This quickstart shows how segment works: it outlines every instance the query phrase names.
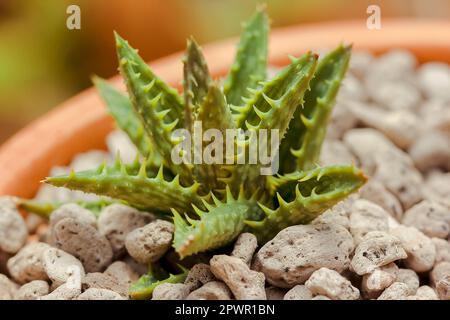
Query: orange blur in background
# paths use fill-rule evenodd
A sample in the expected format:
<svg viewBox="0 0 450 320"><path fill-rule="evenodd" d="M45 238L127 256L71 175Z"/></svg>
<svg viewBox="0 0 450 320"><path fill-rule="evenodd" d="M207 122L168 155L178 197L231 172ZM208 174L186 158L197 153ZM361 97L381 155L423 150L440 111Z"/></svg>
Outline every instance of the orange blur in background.
<svg viewBox="0 0 450 320"><path fill-rule="evenodd" d="M382 18L397 17L450 19L450 0L387 0L383 1L349 0L334 1L328 0L126 0L0 0L0 143L29 122L71 96L91 85L90 77L93 73L107 78L117 73L112 31L116 30L134 46L139 49L142 56L148 61L184 49L186 37L193 35L201 44L240 34L239 23L249 17L258 3L265 2L272 20L272 27L332 20L367 19L366 9L371 3L380 6ZM77 4L81 10L81 30L68 30L66 26L67 8L71 4Z"/></svg>

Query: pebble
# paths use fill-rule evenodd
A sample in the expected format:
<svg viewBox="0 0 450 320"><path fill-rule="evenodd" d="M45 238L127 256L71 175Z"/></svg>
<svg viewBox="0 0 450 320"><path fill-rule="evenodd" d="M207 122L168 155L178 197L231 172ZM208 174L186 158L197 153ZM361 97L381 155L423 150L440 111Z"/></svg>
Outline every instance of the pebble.
<svg viewBox="0 0 450 320"><path fill-rule="evenodd" d="M254 265L255 269L264 273L268 282L273 285L283 288L291 288L298 284L303 284L310 276L314 271L324 267L341 272L347 268L350 262L350 255L353 251L354 247L353 239L350 233L343 227L339 225L325 224L317 224L313 225L301 225L289 227L283 230L274 238L263 246L256 255Z"/></svg>

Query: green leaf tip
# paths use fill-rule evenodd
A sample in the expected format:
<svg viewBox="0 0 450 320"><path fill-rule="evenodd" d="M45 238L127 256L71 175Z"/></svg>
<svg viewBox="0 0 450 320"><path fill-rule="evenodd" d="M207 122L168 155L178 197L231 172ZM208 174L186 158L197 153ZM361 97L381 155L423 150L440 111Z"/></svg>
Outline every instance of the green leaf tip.
<svg viewBox="0 0 450 320"><path fill-rule="evenodd" d="M248 96L248 89L255 89L261 81L265 80L268 55L268 44L269 20L264 8L260 7L245 25L237 50L236 56L224 84L224 90L228 103L235 105L242 105L242 99Z"/></svg>
<svg viewBox="0 0 450 320"><path fill-rule="evenodd" d="M138 281L132 284L129 290L129 295L131 299L136 300L146 300L151 299L154 289L158 286L162 284L169 283L175 284L184 282L189 272L190 271L179 265L178 266L182 272L178 274L172 274L168 273L159 266L151 266L148 273L140 277Z"/></svg>

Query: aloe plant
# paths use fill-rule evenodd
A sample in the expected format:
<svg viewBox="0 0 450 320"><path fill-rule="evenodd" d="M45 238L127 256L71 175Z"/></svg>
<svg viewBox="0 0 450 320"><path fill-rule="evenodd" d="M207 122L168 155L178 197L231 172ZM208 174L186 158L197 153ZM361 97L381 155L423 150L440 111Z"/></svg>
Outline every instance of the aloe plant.
<svg viewBox="0 0 450 320"><path fill-rule="evenodd" d="M175 230L173 246L181 258L200 252L215 249L229 244L243 231L254 233L261 244L270 239L286 226L308 223L362 186L367 180L360 170L352 166L318 167L317 162L327 125L337 92L347 69L352 47L341 45L318 61L318 55L309 52L298 58L292 58L292 62L271 80L266 78L269 21L264 10L258 10L245 26L234 62L222 88L211 76L201 50L193 39L188 40L188 49L184 59L183 96L155 75L137 52L119 35L115 34L120 71L128 88L128 96L119 92L105 81L96 77L94 81L111 114L121 129L127 133L140 151L141 157L132 164L123 164L119 158L113 166L103 165L96 169L45 179L47 183L110 197L140 209L158 213L174 221ZM280 171L272 176L260 175L260 164L217 164L175 163L170 154L184 139L173 135L175 130L185 128L192 133L195 121L202 121L204 129L216 129L223 133L226 129L244 129L258 134L263 129L277 129L281 140L279 151ZM243 150L250 151L249 143L243 142Z"/></svg>

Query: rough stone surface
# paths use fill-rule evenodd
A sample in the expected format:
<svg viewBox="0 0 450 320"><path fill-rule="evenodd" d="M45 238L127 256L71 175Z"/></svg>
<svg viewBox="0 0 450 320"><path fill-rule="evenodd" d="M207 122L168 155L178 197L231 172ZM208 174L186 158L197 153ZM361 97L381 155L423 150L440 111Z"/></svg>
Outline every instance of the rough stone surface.
<svg viewBox="0 0 450 320"><path fill-rule="evenodd" d="M283 230L274 238L263 246L256 255L254 266L255 269L264 273L268 282L273 285L284 288L291 288L298 284L303 284L315 270L324 267L341 272L347 268L350 262L350 255L353 251L354 247L353 239L349 232L343 227L339 225L323 224L316 224L314 225L301 225L289 227Z"/></svg>
<svg viewBox="0 0 450 320"><path fill-rule="evenodd" d="M447 275L439 280L436 285L436 289L440 299L443 300L450 300L450 274L447 274Z"/></svg>
<svg viewBox="0 0 450 320"><path fill-rule="evenodd" d="M355 160L355 158L345 144L338 140L325 140L323 144L320 156L320 163L322 166L339 165L351 165Z"/></svg>
<svg viewBox="0 0 450 320"><path fill-rule="evenodd" d="M65 218L56 223L53 229L53 234L55 242L55 246L78 258L82 263L86 272L96 272L101 271L107 267L111 262L113 257L113 252L110 244L108 240L98 232L98 230L88 224L85 224L71 218Z"/></svg>
<svg viewBox="0 0 450 320"><path fill-rule="evenodd" d="M313 296L312 300L332 300L328 297L323 295L318 295L314 297Z"/></svg>
<svg viewBox="0 0 450 320"><path fill-rule="evenodd" d="M8 260L7 266L10 274L14 280L21 284L23 284L35 280L47 280L48 278L47 274L45 271L43 263L43 253L50 247L46 243L36 242L35 243L31 243L22 248L16 255Z"/></svg>
<svg viewBox="0 0 450 320"><path fill-rule="evenodd" d="M118 257L125 252L125 238L131 231L144 226L151 222L155 218L150 214L145 212L141 212L133 208L120 204L113 204L104 208L101 213L98 220L98 231L110 241L115 256Z"/></svg>
<svg viewBox="0 0 450 320"><path fill-rule="evenodd" d="M0 300L10 300L14 299L18 289L18 285L11 281L6 275L0 274Z"/></svg>
<svg viewBox="0 0 450 320"><path fill-rule="evenodd" d="M437 294L434 289L428 286L422 286L418 288L416 294L414 295L409 296L405 299L410 300L439 300L439 298Z"/></svg>
<svg viewBox="0 0 450 320"><path fill-rule="evenodd" d="M201 263L194 265L189 271L184 283L190 288L190 292L197 289L209 282L215 280L215 277L213 273L212 273L209 265Z"/></svg>
<svg viewBox="0 0 450 320"><path fill-rule="evenodd" d="M424 272L430 270L434 264L436 256L436 250L434 245L430 238L429 238L415 228L411 227L400 226L390 231L392 235L400 239L401 243L407 254L407 257L404 264L409 268L417 272Z"/></svg>
<svg viewBox="0 0 450 320"><path fill-rule="evenodd" d="M82 290L86 290L90 288L105 289L113 291L119 294L124 297L128 297L128 285L125 285L117 279L107 274L103 273L88 273L82 280Z"/></svg>
<svg viewBox="0 0 450 320"><path fill-rule="evenodd" d="M186 300L232 300L232 294L229 288L223 282L217 281L210 281L199 288L193 291L187 296Z"/></svg>
<svg viewBox="0 0 450 320"><path fill-rule="evenodd" d="M395 263L390 263L386 265L376 269L371 273L363 276L362 281L361 287L364 295L370 298L374 298L378 296L381 292L383 290L388 287L397 280L398 273L399 269Z"/></svg>
<svg viewBox="0 0 450 320"><path fill-rule="evenodd" d="M405 283L399 282L395 282L385 290L384 291L378 298L378 300L405 300L409 294L410 290L410 288Z"/></svg>
<svg viewBox="0 0 450 320"><path fill-rule="evenodd" d="M350 215L350 231L356 244L359 244L364 236L369 232L374 231L382 231L386 232L389 230L388 221L389 214L385 210L379 206L369 201L362 199L354 201L352 213Z"/></svg>
<svg viewBox="0 0 450 320"><path fill-rule="evenodd" d="M285 294L284 299L285 300L310 300L314 297L313 296L312 292L304 285L296 285Z"/></svg>
<svg viewBox="0 0 450 320"><path fill-rule="evenodd" d="M36 300L40 297L48 294L49 292L49 286L47 282L42 280L36 280L25 284L22 286L20 288L17 292L15 296L16 301L17 300Z"/></svg>
<svg viewBox="0 0 450 320"><path fill-rule="evenodd" d="M42 257L43 266L46 273L55 286L61 285L67 281L69 277L74 276L84 277L85 273L84 268L82 264L78 259L62 250L55 248L48 248L43 252Z"/></svg>
<svg viewBox="0 0 450 320"><path fill-rule="evenodd" d="M421 200L423 196L422 191L423 180L421 174L415 167L413 162L408 154L398 148L381 133L372 129L365 128L363 129L354 129L347 132L344 136L344 141L351 150L358 158L365 173L371 175L373 179L378 181L384 185L386 189L399 199L403 207L407 209ZM377 150L376 154L372 150Z"/></svg>
<svg viewBox="0 0 450 320"><path fill-rule="evenodd" d="M333 300L357 300L360 295L359 290L352 285L350 281L343 277L336 271L325 268L321 268L313 273L310 278L306 281L305 286L315 295L324 295L328 297Z"/></svg>
<svg viewBox="0 0 450 320"><path fill-rule="evenodd" d="M169 222L161 220L157 220L145 226L134 230L128 234L125 241L125 245L128 252L136 261L145 264L159 260L171 247L174 229L174 225Z"/></svg>
<svg viewBox="0 0 450 320"><path fill-rule="evenodd" d="M77 300L126 300L121 295L113 291L105 289L95 288L91 288L89 289L88 289L77 297Z"/></svg>
<svg viewBox="0 0 450 320"><path fill-rule="evenodd" d="M450 211L446 208L438 203L427 200L424 200L407 210L404 215L402 221L403 225L414 227L430 237L434 237L446 239L450 232Z"/></svg>
<svg viewBox="0 0 450 320"><path fill-rule="evenodd" d="M125 288L129 288L132 283L136 282L139 278L139 276L129 265L122 261L116 261L109 266L105 271L104 274L112 277L117 280L118 283Z"/></svg>
<svg viewBox="0 0 450 320"><path fill-rule="evenodd" d="M377 268L388 264L397 260L406 258L407 254L403 248L399 239L385 232L374 231L367 234L356 248L351 264L351 268L359 275L367 274L372 272Z"/></svg>
<svg viewBox="0 0 450 320"><path fill-rule="evenodd" d="M22 217L18 211L12 198L6 197L0 197L0 251L3 251L7 253L14 254L18 252L25 244L28 236L28 232L26 224Z"/></svg>
<svg viewBox="0 0 450 320"><path fill-rule="evenodd" d="M432 238L431 240L435 246L436 252L436 257L435 261L436 265L437 263L445 261L450 262L450 242L447 240L442 239L438 238Z"/></svg>
<svg viewBox="0 0 450 320"><path fill-rule="evenodd" d="M231 256L239 258L245 262L249 266L250 266L253 255L258 245L256 236L250 233L242 233L237 239L235 243L234 248L231 254Z"/></svg>
<svg viewBox="0 0 450 320"><path fill-rule="evenodd" d="M265 283L265 279L264 274L256 271L250 270L246 263L244 263L241 259L224 255L215 255L210 261L211 271L217 278L221 280L229 287L236 299L241 300L251 300L255 299L266 300Z"/></svg>
<svg viewBox="0 0 450 320"><path fill-rule="evenodd" d="M361 197L374 203L378 205L388 212L392 216L399 221L402 217L403 213L402 207L398 199L390 192L385 188L383 184L376 180L370 179L360 190Z"/></svg>
<svg viewBox="0 0 450 320"><path fill-rule="evenodd" d="M416 272L410 269L403 269L401 268L398 270L396 282L400 282L404 283L408 286L409 290L409 294L413 295L414 294L415 294L420 284L419 277Z"/></svg>
<svg viewBox="0 0 450 320"><path fill-rule="evenodd" d="M153 292L152 296L152 300L182 300L186 299L189 294L189 288L187 285L179 283L174 284L170 283L165 283L156 287Z"/></svg>
<svg viewBox="0 0 450 320"><path fill-rule="evenodd" d="M436 287L437 283L446 276L450 274L450 262L441 262L437 264L436 264L433 269L430 273L430 281L433 287Z"/></svg>
<svg viewBox="0 0 450 320"><path fill-rule="evenodd" d="M39 300L72 300L77 298L81 293L81 286L79 282L75 285L66 283L57 288L53 291L47 295L43 296L40 297Z"/></svg>
<svg viewBox="0 0 450 320"><path fill-rule="evenodd" d="M409 153L417 168L424 172L433 168L445 168L450 171L450 140L446 133L435 130L430 130L416 139L410 148Z"/></svg>
<svg viewBox="0 0 450 320"><path fill-rule="evenodd" d="M69 203L63 205L51 213L50 218L50 227L51 229L60 221L66 218L71 218L76 220L82 223L90 225L93 227L97 227L97 220L95 215L89 210L82 207L77 204L73 203Z"/></svg>
<svg viewBox="0 0 450 320"><path fill-rule="evenodd" d="M313 220L312 224L323 224L340 225L345 228L349 230L349 217L354 200L351 197L337 204L332 208L327 210L322 214Z"/></svg>

